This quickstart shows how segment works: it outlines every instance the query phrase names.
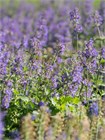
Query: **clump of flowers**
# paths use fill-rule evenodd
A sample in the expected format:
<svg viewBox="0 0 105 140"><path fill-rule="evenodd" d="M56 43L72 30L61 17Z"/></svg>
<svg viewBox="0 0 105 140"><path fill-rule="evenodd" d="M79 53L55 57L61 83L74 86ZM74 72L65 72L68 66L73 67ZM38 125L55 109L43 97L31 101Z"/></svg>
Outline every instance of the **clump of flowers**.
<svg viewBox="0 0 105 140"><path fill-rule="evenodd" d="M78 8L76 8L70 12L70 19L73 23L74 29L75 32L80 33L83 31L82 25L80 23L80 19L81 19Z"/></svg>
<svg viewBox="0 0 105 140"><path fill-rule="evenodd" d="M26 2L19 2L19 6L15 7L14 3L11 5L1 7L0 12L0 33L0 88L1 112L7 111L4 119L0 113L0 139L22 139L28 140L31 139L43 139L47 140L52 139L84 139L83 135L79 134L82 132L82 119L86 117L92 130L94 130L94 139L99 138L98 134L100 130L96 127L97 131L94 127L99 125L103 127L102 124L103 117L101 112L104 105L103 101L105 94L105 71L105 49L104 45L105 39L104 26L104 5L99 7L95 11L93 3L86 3L90 0L87 0L80 4L70 1L59 4L55 1L49 2L46 0L45 3L38 3L38 7ZM22 127L20 125L22 119ZM89 12L86 11L90 8ZM94 124L94 118L96 119ZM87 132L84 129L83 132Z"/></svg>

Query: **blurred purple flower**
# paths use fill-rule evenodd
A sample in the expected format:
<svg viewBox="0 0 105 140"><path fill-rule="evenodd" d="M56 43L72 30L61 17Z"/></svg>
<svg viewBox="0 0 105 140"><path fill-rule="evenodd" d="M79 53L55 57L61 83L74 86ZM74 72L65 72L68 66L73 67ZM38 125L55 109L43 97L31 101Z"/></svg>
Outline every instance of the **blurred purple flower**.
<svg viewBox="0 0 105 140"><path fill-rule="evenodd" d="M98 56L98 52L93 46L94 42L91 38L89 41L85 43L85 48L86 46L85 50L82 55L86 57L86 58L93 57L97 57Z"/></svg>
<svg viewBox="0 0 105 140"><path fill-rule="evenodd" d="M105 58L105 47L103 47L101 51L102 57L104 60Z"/></svg>
<svg viewBox="0 0 105 140"><path fill-rule="evenodd" d="M57 88L58 82L57 83L57 78L56 77L52 77L51 81L52 80L53 87L56 88Z"/></svg>
<svg viewBox="0 0 105 140"><path fill-rule="evenodd" d="M95 12L93 16L93 18L95 26L101 26L103 23L103 19L99 13L100 12L96 11Z"/></svg>
<svg viewBox="0 0 105 140"><path fill-rule="evenodd" d="M80 18L79 12L78 8L73 9L75 10L70 11L70 20L73 20L78 21Z"/></svg>
<svg viewBox="0 0 105 140"><path fill-rule="evenodd" d="M5 112L1 112L0 110L0 140L4 139L3 138L4 128L4 121L3 121L6 114Z"/></svg>
<svg viewBox="0 0 105 140"><path fill-rule="evenodd" d="M61 64L62 62L62 58L58 57L57 60L58 64Z"/></svg>
<svg viewBox="0 0 105 140"><path fill-rule="evenodd" d="M11 88L13 84L11 83L13 82L9 81L8 80L7 85L10 89Z"/></svg>
<svg viewBox="0 0 105 140"><path fill-rule="evenodd" d="M82 81L82 75L83 67L79 65L77 66L76 66L72 72L72 80L75 84L76 83L80 84Z"/></svg>
<svg viewBox="0 0 105 140"><path fill-rule="evenodd" d="M20 140L20 135L18 130L15 130L13 131L8 134L10 138L16 140Z"/></svg>
<svg viewBox="0 0 105 140"><path fill-rule="evenodd" d="M69 87L71 95L74 97L77 91L78 91L78 87L80 87L76 84L75 86L75 84L71 84Z"/></svg>
<svg viewBox="0 0 105 140"><path fill-rule="evenodd" d="M80 19L81 19L78 8L76 8L70 12L70 19L73 23L74 31L78 33L81 33L83 30L83 28L81 24L80 23Z"/></svg>
<svg viewBox="0 0 105 140"><path fill-rule="evenodd" d="M41 101L37 104L40 106L44 106L46 104L42 101Z"/></svg>
<svg viewBox="0 0 105 140"><path fill-rule="evenodd" d="M82 28L81 24L77 23L75 26L74 31L80 33L83 31L83 26Z"/></svg>
<svg viewBox="0 0 105 140"><path fill-rule="evenodd" d="M90 15L92 13L93 9L93 4L94 0L85 0L84 3L84 11L86 15Z"/></svg>
<svg viewBox="0 0 105 140"><path fill-rule="evenodd" d="M93 115L98 116L99 112L98 102L92 102L89 108L88 113L90 116Z"/></svg>
<svg viewBox="0 0 105 140"><path fill-rule="evenodd" d="M12 93L11 88L10 90L9 88L5 90L5 94L2 100L2 106L7 109L7 107L8 109L11 101L12 95Z"/></svg>

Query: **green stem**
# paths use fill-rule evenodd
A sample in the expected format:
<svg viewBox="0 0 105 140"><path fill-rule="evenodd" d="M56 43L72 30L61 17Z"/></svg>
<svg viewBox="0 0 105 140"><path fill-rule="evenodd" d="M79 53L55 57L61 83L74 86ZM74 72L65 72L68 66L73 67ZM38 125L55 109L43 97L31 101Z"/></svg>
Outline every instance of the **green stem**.
<svg viewBox="0 0 105 140"><path fill-rule="evenodd" d="M101 42L101 48L102 46L102 40L101 39L102 35L100 30L98 26L97 27L98 32Z"/></svg>
<svg viewBox="0 0 105 140"><path fill-rule="evenodd" d="M81 94L83 87L83 83L82 83L79 93L80 100L82 100L82 99L81 96L82 98Z"/></svg>

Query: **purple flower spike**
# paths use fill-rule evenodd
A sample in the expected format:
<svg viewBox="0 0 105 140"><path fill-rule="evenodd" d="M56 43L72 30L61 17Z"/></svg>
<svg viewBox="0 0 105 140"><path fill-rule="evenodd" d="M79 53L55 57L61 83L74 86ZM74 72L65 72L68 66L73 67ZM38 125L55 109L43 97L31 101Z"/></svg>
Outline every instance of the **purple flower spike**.
<svg viewBox="0 0 105 140"><path fill-rule="evenodd" d="M40 107L45 105L44 102L40 101L38 105L40 106Z"/></svg>
<svg viewBox="0 0 105 140"><path fill-rule="evenodd" d="M93 57L97 57L98 56L98 52L93 46L94 42L91 38L88 42L87 41L85 45L86 47L85 52L83 52L83 54L86 58Z"/></svg>
<svg viewBox="0 0 105 140"><path fill-rule="evenodd" d="M6 114L5 112L0 112L0 140L4 139L3 138L4 128L4 124L3 120Z"/></svg>
<svg viewBox="0 0 105 140"><path fill-rule="evenodd" d="M2 106L7 109L8 109L11 101L12 95L12 91L8 88L7 90L6 88L5 94L2 100Z"/></svg>
<svg viewBox="0 0 105 140"><path fill-rule="evenodd" d="M103 60L104 58L105 60L105 47L103 47L101 52Z"/></svg>
<svg viewBox="0 0 105 140"><path fill-rule="evenodd" d="M89 115L93 115L98 116L99 112L98 103L97 102L93 102L90 106L88 111Z"/></svg>
<svg viewBox="0 0 105 140"><path fill-rule="evenodd" d="M80 24L80 20L81 18L79 14L79 11L76 7L74 10L70 12L70 19L73 23L74 29L75 32L80 33L83 31L82 25Z"/></svg>
<svg viewBox="0 0 105 140"><path fill-rule="evenodd" d="M70 11L70 20L76 20L76 21L80 19L79 11L78 8L76 8L72 11Z"/></svg>
<svg viewBox="0 0 105 140"><path fill-rule="evenodd" d="M94 24L97 26L101 26L103 23L103 19L99 13L98 11L95 11L93 18L94 18Z"/></svg>
<svg viewBox="0 0 105 140"><path fill-rule="evenodd" d="M81 24L76 24L75 29L74 30L79 33L81 33L83 30L83 26L82 28Z"/></svg>

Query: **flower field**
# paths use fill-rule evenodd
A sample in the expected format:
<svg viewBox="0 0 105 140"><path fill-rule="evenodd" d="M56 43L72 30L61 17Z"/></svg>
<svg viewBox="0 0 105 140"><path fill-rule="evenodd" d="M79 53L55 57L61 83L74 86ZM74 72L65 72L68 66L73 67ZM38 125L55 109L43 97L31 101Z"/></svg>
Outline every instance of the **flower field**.
<svg viewBox="0 0 105 140"><path fill-rule="evenodd" d="M6 5L6 0L1 2L0 3L0 105L0 140L105 140L105 62L105 0L100 0L100 2L96 0L57 0L43 0L30 2L25 0L18 1L18 2L11 0Z"/></svg>

